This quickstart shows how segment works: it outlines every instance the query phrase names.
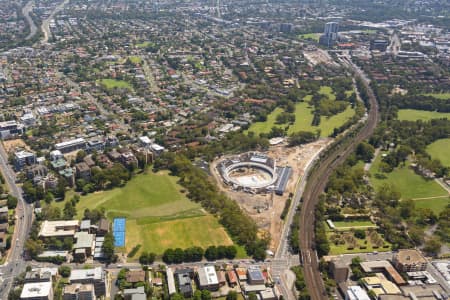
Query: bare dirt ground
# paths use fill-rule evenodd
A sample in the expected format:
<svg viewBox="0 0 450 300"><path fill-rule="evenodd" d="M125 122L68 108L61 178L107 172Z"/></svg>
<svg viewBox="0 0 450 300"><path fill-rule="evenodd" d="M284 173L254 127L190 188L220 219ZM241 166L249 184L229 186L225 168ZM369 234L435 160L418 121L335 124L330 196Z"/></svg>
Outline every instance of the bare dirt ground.
<svg viewBox="0 0 450 300"><path fill-rule="evenodd" d="M337 66L337 64L331 57L327 52L321 49L315 49L317 50L309 51L304 51L304 55L311 65L314 66L321 63L328 65L333 65Z"/></svg>
<svg viewBox="0 0 450 300"><path fill-rule="evenodd" d="M269 233L271 237L270 250L275 251L277 249L283 226L283 221L280 217L290 193L294 193L299 179L304 175L305 169L309 161L313 159L315 154L331 142L331 139L322 139L312 143L296 147L289 148L284 145L273 146L265 153L269 156L275 159L277 166L291 166L293 171L285 192L283 196L278 196L273 193L261 194L252 194L241 191L232 190L231 187L224 184L216 168L217 163L225 158L224 156L210 164L211 172L218 183L219 188L226 193L229 197L237 202L243 210L244 210L254 219L261 231Z"/></svg>
<svg viewBox="0 0 450 300"><path fill-rule="evenodd" d="M20 148L23 149L30 150L27 144L21 139L15 139L11 140L7 140L3 141L3 143L5 150L8 154L10 153L14 153L16 149Z"/></svg>

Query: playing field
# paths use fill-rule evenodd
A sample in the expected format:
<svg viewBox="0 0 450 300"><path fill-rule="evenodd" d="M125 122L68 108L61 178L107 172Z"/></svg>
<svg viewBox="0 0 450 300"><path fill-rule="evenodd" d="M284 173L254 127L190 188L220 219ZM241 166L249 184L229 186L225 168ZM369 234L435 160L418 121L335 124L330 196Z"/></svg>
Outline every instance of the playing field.
<svg viewBox="0 0 450 300"><path fill-rule="evenodd" d="M307 34L303 34L299 35L299 38L304 39L310 40L314 40L314 41L318 42L320 37L321 33L309 33Z"/></svg>
<svg viewBox="0 0 450 300"><path fill-rule="evenodd" d="M130 83L127 82L122 80L110 79L103 79L98 82L103 85L108 89L121 88L125 88L131 90L133 89Z"/></svg>
<svg viewBox="0 0 450 300"><path fill-rule="evenodd" d="M428 199L414 200L415 206L417 208L428 208L432 210L437 215L447 207L450 203L450 197L446 196L448 197L444 197L434 198Z"/></svg>
<svg viewBox="0 0 450 300"><path fill-rule="evenodd" d="M138 56L129 56L128 59L129 59L131 63L136 64L140 64L142 63L142 59Z"/></svg>
<svg viewBox="0 0 450 300"><path fill-rule="evenodd" d="M231 245L232 241L226 232L214 216L207 214L200 205L189 200L182 192L182 187L177 184L178 177L169 176L167 172L156 173L150 172L146 174L141 174L136 176L123 187L108 191L100 192L83 196L77 206L78 218L82 218L84 209L105 208L108 218L121 217L126 217L126 229L125 248L129 251L138 244L142 245L139 251L153 251L159 255L168 247L179 247L183 248L191 246ZM139 253L133 257L139 257Z"/></svg>
<svg viewBox="0 0 450 300"><path fill-rule="evenodd" d="M313 126L311 125L313 118L312 107L306 102L298 102L295 107L295 114L296 118L293 125L289 126L288 133L289 134L300 131L308 131L315 132L320 129L322 137L327 137L332 133L334 129L342 125L354 115L355 111L349 106L342 112L336 115L329 117L321 116L321 121L319 126ZM256 122L252 124L248 130L253 132L258 135L261 133L269 133L272 127L276 126L279 127L284 127L288 125L275 125L276 116L284 111L280 108L276 108L271 114L269 114L265 122ZM326 89L322 92L326 93Z"/></svg>
<svg viewBox="0 0 450 300"><path fill-rule="evenodd" d="M440 139L427 146L426 151L430 154L433 159L439 159L444 166L450 167L450 138L446 138L448 139Z"/></svg>
<svg viewBox="0 0 450 300"><path fill-rule="evenodd" d="M211 245L232 245L233 243L223 228L218 222L216 218L210 215L192 218L153 223L146 223L140 224L140 220L133 219L127 220L127 251L130 251L135 245L139 244L143 245L142 249L160 254L167 248L185 248L196 245L205 248Z"/></svg>
<svg viewBox="0 0 450 300"><path fill-rule="evenodd" d="M444 113L428 111L419 110L411 109L400 109L398 112L398 119L400 120L411 121L422 120L426 121L432 119L446 118L450 119L450 113Z"/></svg>
<svg viewBox="0 0 450 300"><path fill-rule="evenodd" d="M370 180L377 191L384 183L390 183L395 185L401 194L401 199L410 199L447 196L447 192L437 183L433 180L426 180L421 176L417 174L409 167L409 163L407 162L406 166L400 166L392 171L391 173L383 173L379 171L379 165L381 161L381 154L375 160L370 169L371 176ZM386 176L386 179L381 179L376 176L377 173Z"/></svg>

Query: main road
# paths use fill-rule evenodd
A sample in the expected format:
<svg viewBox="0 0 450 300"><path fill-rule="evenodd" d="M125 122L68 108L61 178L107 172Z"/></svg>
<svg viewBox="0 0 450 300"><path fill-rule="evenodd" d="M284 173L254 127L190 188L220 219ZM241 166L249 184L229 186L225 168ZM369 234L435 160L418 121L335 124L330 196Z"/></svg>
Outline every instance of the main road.
<svg viewBox="0 0 450 300"><path fill-rule="evenodd" d="M15 173L11 169L8 164L8 157L2 143L0 141L0 168L7 185L9 189L9 193L18 199L18 203L16 208L15 221L15 229L12 237L10 250L8 252L6 260L4 264L0 266L0 270L2 274L0 277L0 299L8 299L8 293L12 285L13 279L15 277L25 270L25 261L23 257L24 244L32 224L33 210L32 206L24 201L21 188L16 185Z"/></svg>
<svg viewBox="0 0 450 300"><path fill-rule="evenodd" d="M371 136L375 129L379 119L378 103L366 77L362 73L350 60L343 60L344 64L348 65L363 82L368 91L370 107L368 113L367 120L361 129L356 133L355 137L347 142L344 142L320 161L318 167L311 173L306 187L303 194L296 193L295 197L299 197L303 196L303 203L301 208L299 237L300 241L300 253L303 266L305 282L308 290L313 300L324 299L328 298L319 268L319 263L315 246L315 238L314 234L315 224L315 209L319 201L319 197L323 192L325 188L329 177L338 165L344 162L347 158L354 150L357 144Z"/></svg>

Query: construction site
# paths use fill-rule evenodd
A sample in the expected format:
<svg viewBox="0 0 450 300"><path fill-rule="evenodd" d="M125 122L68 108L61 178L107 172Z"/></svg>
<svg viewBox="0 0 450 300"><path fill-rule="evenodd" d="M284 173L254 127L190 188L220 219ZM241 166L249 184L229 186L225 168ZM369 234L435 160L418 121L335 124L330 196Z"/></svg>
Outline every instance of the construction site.
<svg viewBox="0 0 450 300"><path fill-rule="evenodd" d="M311 143L296 147L287 147L285 142L272 146L265 153L255 152L250 152L233 155L224 156L214 161L210 166L211 173L218 183L219 188L239 204L246 213L254 219L263 234L269 233L271 237L270 251L276 252L282 232L284 221L280 218L287 200L294 194L299 180L304 174L311 162L316 158L317 154L332 141L328 137Z"/></svg>

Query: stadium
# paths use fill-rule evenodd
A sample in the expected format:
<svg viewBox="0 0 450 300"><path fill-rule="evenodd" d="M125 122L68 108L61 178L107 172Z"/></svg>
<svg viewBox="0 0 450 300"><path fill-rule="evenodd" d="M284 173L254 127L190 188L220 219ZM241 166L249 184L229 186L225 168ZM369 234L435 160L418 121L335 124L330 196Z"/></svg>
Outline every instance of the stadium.
<svg viewBox="0 0 450 300"><path fill-rule="evenodd" d="M225 184L231 186L235 190L242 190L251 193L265 193L275 191L276 194L282 195L289 179L292 171L290 167L277 167L275 160L262 153L254 152L249 152L243 154L230 157L224 159L217 164L217 169Z"/></svg>

